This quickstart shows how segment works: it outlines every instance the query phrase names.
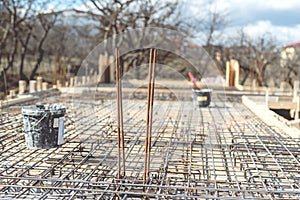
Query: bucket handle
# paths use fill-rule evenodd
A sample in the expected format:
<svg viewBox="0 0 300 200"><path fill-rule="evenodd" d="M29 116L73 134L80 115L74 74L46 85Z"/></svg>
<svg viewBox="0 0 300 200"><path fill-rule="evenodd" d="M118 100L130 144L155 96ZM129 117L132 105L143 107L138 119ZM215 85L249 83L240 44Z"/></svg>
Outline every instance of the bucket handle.
<svg viewBox="0 0 300 200"><path fill-rule="evenodd" d="M34 127L36 126L46 117L48 113L45 112L41 119L40 119L36 122L35 123L32 127L32 128L36 128Z"/></svg>

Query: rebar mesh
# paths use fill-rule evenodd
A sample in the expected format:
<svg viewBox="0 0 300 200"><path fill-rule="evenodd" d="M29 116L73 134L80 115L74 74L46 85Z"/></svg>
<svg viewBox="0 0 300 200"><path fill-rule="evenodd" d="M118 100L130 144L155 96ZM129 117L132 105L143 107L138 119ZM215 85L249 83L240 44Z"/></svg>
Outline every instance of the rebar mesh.
<svg viewBox="0 0 300 200"><path fill-rule="evenodd" d="M126 176L117 180L117 145L118 141L114 108L116 100L95 100L91 101L76 97L72 100L67 96L58 96L45 98L40 103L59 102L67 106L68 110L65 121L65 144L58 148L38 150L32 150L25 147L24 137L22 133L22 117L18 106L6 113L2 112L0 120L0 151L0 198L51 199L136 199L143 197L147 198L178 199L292 199L300 198L300 159L299 139L294 139L284 136L265 124L239 102L229 97L225 103L221 93L215 94L210 107L200 109L194 106L192 101L155 101L153 109L153 122L151 148L150 172L147 183L143 183L143 175L146 107L145 100L124 100L125 165Z"/></svg>

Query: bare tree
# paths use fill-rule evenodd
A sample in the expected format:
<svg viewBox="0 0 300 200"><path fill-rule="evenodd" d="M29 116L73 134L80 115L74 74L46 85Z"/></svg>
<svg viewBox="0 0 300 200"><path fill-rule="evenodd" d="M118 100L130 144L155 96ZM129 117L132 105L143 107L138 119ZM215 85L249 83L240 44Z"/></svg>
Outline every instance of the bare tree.
<svg viewBox="0 0 300 200"><path fill-rule="evenodd" d="M226 66L226 62L228 59L228 54L224 46L222 38L225 29L229 24L229 11L219 8L216 1L210 1L210 3L204 3L199 6L199 12L196 18L191 17L194 21L194 33L195 37L202 38L205 49L208 53L215 61L220 72L225 75ZM220 53L223 56L219 56ZM204 68L204 74L206 69Z"/></svg>
<svg viewBox="0 0 300 200"><path fill-rule="evenodd" d="M0 64L4 55L6 62L2 64L4 71L15 68L18 64L18 73L20 79L28 80L33 78L43 59L44 53L43 46L50 30L53 26L56 18L56 14L50 13L43 13L44 8L48 5L49 1L26 1L8 0L3 2L1 7L4 16L1 21L1 45ZM24 69L25 60L27 57L29 51L31 55L38 54L35 65L33 68L28 78L25 74Z"/></svg>
<svg viewBox="0 0 300 200"><path fill-rule="evenodd" d="M10 0L11 1L3 1L2 7L3 15L1 26L2 30L1 49L0 61L5 53L6 63L4 67L4 71L6 71L14 66L16 59L20 43L23 45L29 41L31 30L25 37L25 41L22 40L23 35L23 31L27 28L25 24L26 20L28 20L30 13L32 5L31 1L26 4L27 2ZM22 58L26 51L23 47ZM21 8L25 11L20 12Z"/></svg>
<svg viewBox="0 0 300 200"><path fill-rule="evenodd" d="M300 50L299 43L295 43L295 44L290 45L283 48L281 54L281 75L280 80L283 81L287 82L293 89L294 85L294 82L298 76L300 72Z"/></svg>
<svg viewBox="0 0 300 200"><path fill-rule="evenodd" d="M116 0L91 0L93 7L90 7L90 11L85 11L75 10L79 13L85 13L95 20L99 22L99 38L105 41L109 38L111 38L117 34L129 30L131 31L124 37L119 37L112 40L113 44L106 43L107 49L122 45L124 47L128 46L129 49L133 43L145 43L145 41L149 40L147 33L139 30L135 32L133 30L137 28L150 27L154 27L167 28L175 30L183 30L182 26L183 21L178 17L180 13L177 1L163 1L163 2L156 0L128 0L124 1ZM146 49L140 49L122 56L123 60L123 63L127 63L127 69L132 67L139 66L149 57L145 55L147 51ZM149 42L153 44L155 42L159 43L164 40L150 41ZM137 68L137 76L139 76L139 68ZM169 54L166 52L165 57ZM132 35L128 34L132 32Z"/></svg>
<svg viewBox="0 0 300 200"><path fill-rule="evenodd" d="M44 46L43 48L46 39L49 33L50 29L54 26L57 16L56 14L52 14L52 12L49 16L49 14L43 15L45 14L41 14L37 16L40 27L41 25L42 31L41 29L42 35L39 31L38 33L40 33L33 38L38 38L39 35L41 35L37 42L38 46L37 47L37 52L38 54L36 62L33 69L32 70L29 79L33 79L43 59L44 55Z"/></svg>
<svg viewBox="0 0 300 200"><path fill-rule="evenodd" d="M253 39L248 36L241 30L239 37L235 38L235 42L228 50L227 56L229 59L232 58L238 60L243 77L242 78L241 84L244 84L249 78L256 82L258 86L268 86L268 80L273 77L267 77L267 70L276 72L277 70L278 72L280 55L279 54L280 50L276 41L270 34L266 33L259 37Z"/></svg>
<svg viewBox="0 0 300 200"><path fill-rule="evenodd" d="M0 45L1 49L0 54L0 68L2 72L0 76L0 79L4 80L4 85L0 85L2 91L3 86L6 91L7 82L12 83L16 82L14 76L8 76L7 72L10 70L14 72L18 61L21 59L24 61L27 49L23 46L29 43L30 33L22 32L27 28L25 24L31 14L32 5L32 1L27 2L23 1L7 0L0 3L1 16L0 23ZM23 62L20 63L23 65Z"/></svg>

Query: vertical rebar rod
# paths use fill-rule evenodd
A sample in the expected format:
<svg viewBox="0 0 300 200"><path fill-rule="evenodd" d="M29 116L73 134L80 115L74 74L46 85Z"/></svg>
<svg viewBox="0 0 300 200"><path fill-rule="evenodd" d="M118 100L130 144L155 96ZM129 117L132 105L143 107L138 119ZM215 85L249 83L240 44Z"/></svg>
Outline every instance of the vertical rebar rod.
<svg viewBox="0 0 300 200"><path fill-rule="evenodd" d="M150 166L150 160L151 144L152 126L153 108L154 93L155 83L155 71L156 55L157 51L158 50L154 49L153 54L152 67L151 80L151 84L150 103L150 108L149 125L149 130L148 145L147 150L148 148L148 162L147 160L148 165L147 167L148 171L147 174L149 174Z"/></svg>
<svg viewBox="0 0 300 200"><path fill-rule="evenodd" d="M148 149L148 145L149 139L148 141L149 135L149 114L150 108L151 90L151 81L152 67L152 57L153 49L150 49L149 62L148 80L148 91L147 106L146 123L146 131L145 146L144 163L144 175L143 173L144 184L145 184L147 179L148 173L148 158L149 154Z"/></svg>
<svg viewBox="0 0 300 200"><path fill-rule="evenodd" d="M123 107L122 98L123 100L122 93L122 81L121 79L122 75L122 71L120 67L120 98L121 96L120 101L120 113L121 131L122 147L122 158L123 176L127 175L125 173L125 147L124 136L123 119ZM119 60L119 66L120 64L120 54L118 50L119 58L118 56Z"/></svg>
<svg viewBox="0 0 300 200"><path fill-rule="evenodd" d="M116 54L116 62L115 60L116 64L115 63L116 67L116 77L117 99L117 125L118 141L118 166L117 179L120 179L120 145L121 147L120 140L120 118L119 101L119 86L120 88L119 83L119 79L120 81L119 74L119 69L118 64L117 53ZM117 50L115 51L117 52Z"/></svg>
<svg viewBox="0 0 300 200"><path fill-rule="evenodd" d="M121 173L121 159L122 161L122 166L123 176L125 176L125 153L124 140L123 121L123 116L122 97L122 90L121 75L120 60L120 56L119 51L120 50L116 49L116 75L117 95L117 104L118 128L118 171L117 178L120 179Z"/></svg>
<svg viewBox="0 0 300 200"><path fill-rule="evenodd" d="M119 67L120 72L119 75L119 83L120 87L119 90L120 110L120 127L121 135L122 153L122 166L123 176L125 176L125 147L124 136L123 119L123 106L122 99L123 101L122 92L122 79L121 81L122 74L120 58L120 53L118 49L117 51L117 56Z"/></svg>

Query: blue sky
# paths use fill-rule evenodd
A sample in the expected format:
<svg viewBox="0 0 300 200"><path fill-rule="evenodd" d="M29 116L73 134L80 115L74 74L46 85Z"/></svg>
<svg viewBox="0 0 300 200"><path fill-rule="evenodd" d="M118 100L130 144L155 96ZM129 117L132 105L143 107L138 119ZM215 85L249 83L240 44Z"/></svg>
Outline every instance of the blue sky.
<svg viewBox="0 0 300 200"><path fill-rule="evenodd" d="M300 41L300 0L213 0L183 0L188 7L196 17L201 8L210 9L214 9L228 13L229 23L224 32L227 35L233 35L242 28L249 36L255 38L267 33L272 35L281 45L285 45Z"/></svg>
<svg viewBox="0 0 300 200"><path fill-rule="evenodd" d="M201 18L204 10L211 9L228 13L227 20L228 18L229 23L223 31L218 34L221 35L225 35L220 39L224 40L225 36L233 37L242 29L247 33L249 37L256 38L261 36L267 33L275 38L280 45L284 46L296 42L300 42L300 0L178 0L183 4L182 8L187 14L197 18L197 17ZM76 5L82 9L85 9L81 1L69 0L61 4L49 4L52 6L61 8L65 6ZM199 43L203 43L203 38L198 38ZM90 1L85 2L90 6L93 7ZM173 1L171 0L162 0L165 1Z"/></svg>

